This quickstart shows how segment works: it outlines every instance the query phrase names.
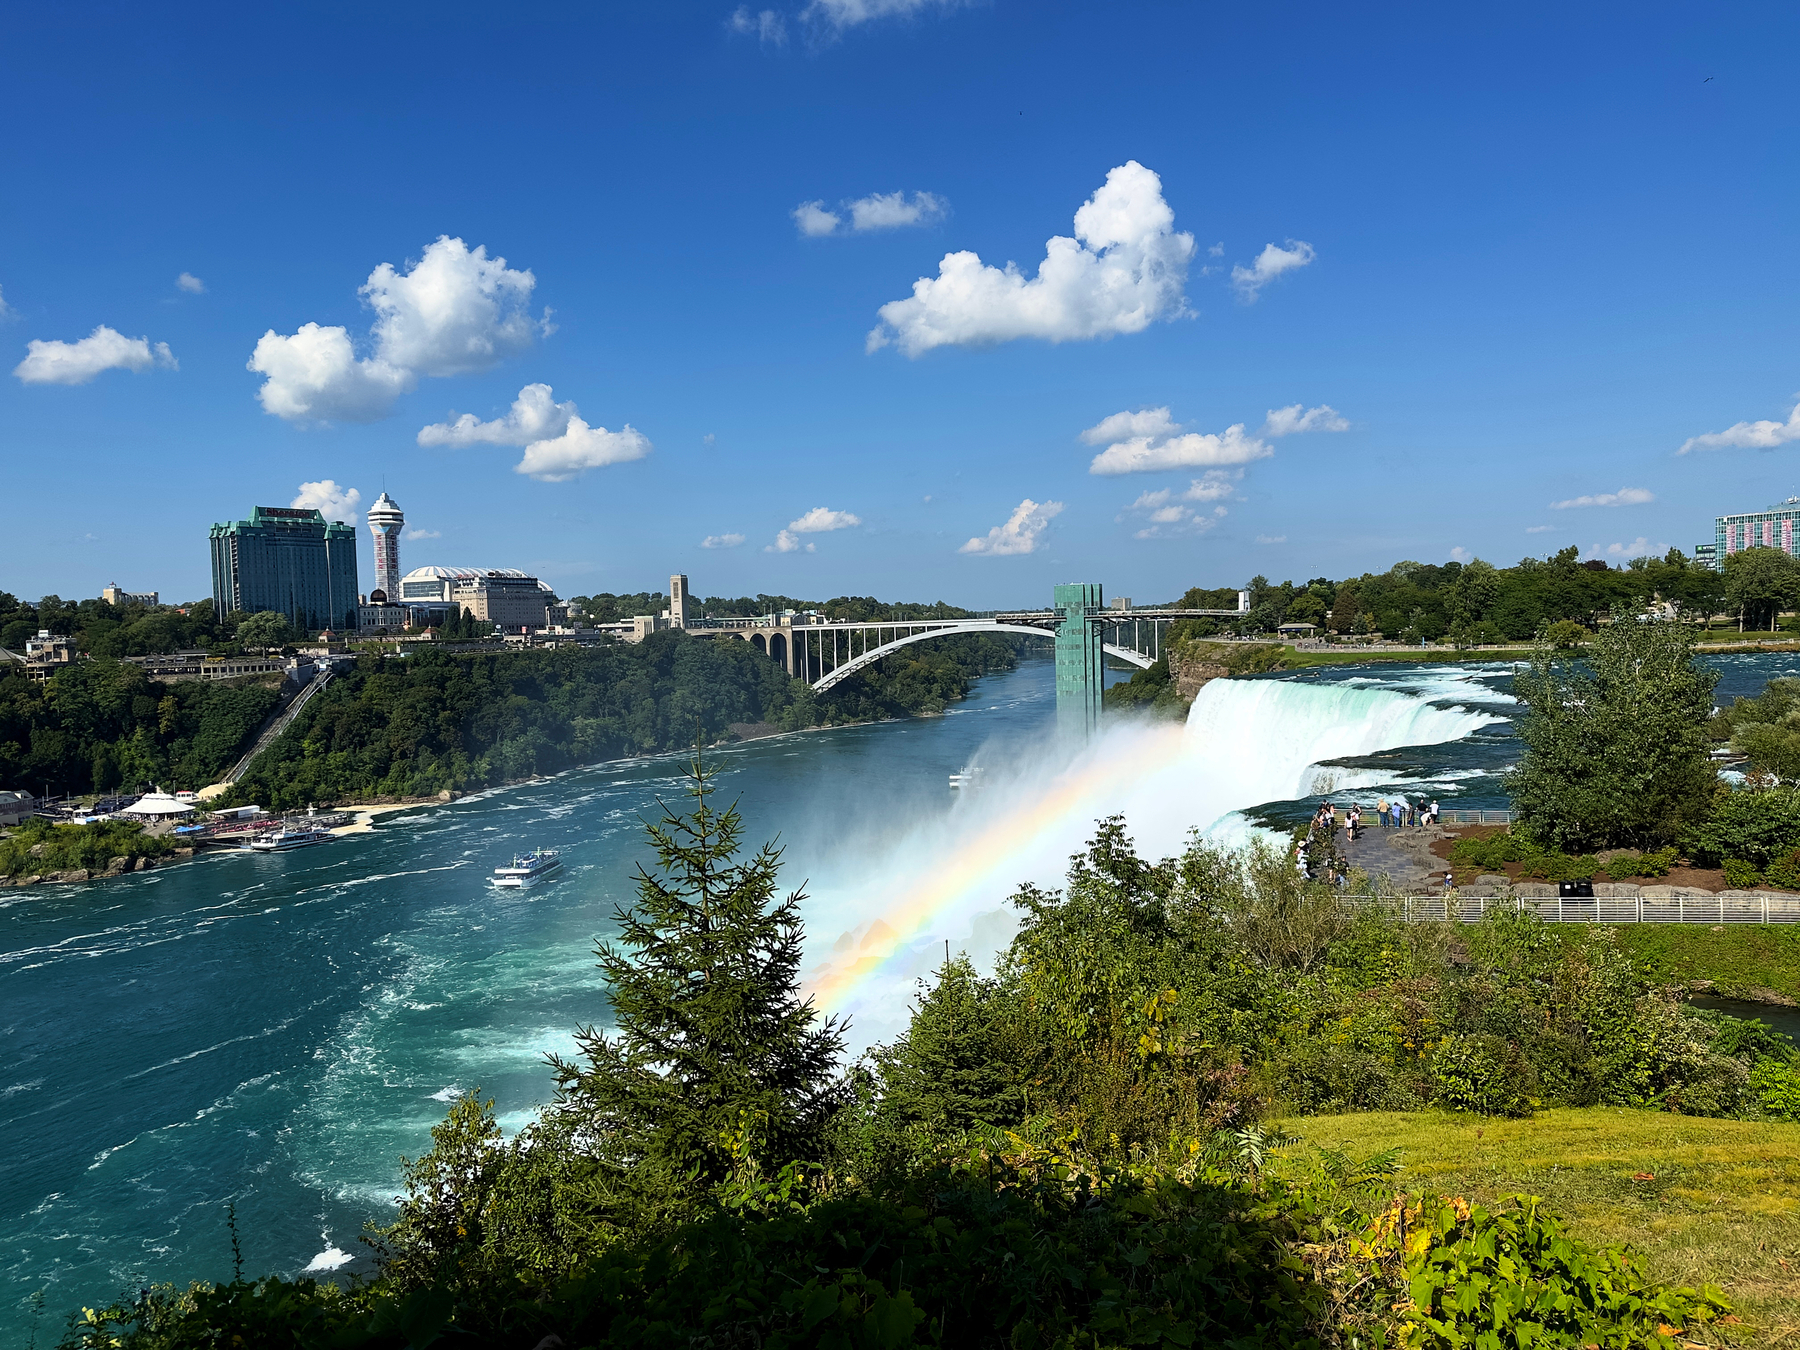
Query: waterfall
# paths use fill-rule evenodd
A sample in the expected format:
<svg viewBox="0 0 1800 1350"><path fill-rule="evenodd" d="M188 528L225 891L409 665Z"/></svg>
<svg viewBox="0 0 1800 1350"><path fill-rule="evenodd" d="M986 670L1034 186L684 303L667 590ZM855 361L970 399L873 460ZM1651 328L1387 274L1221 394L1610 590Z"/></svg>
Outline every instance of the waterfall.
<svg viewBox="0 0 1800 1350"><path fill-rule="evenodd" d="M1016 919L1006 900L1021 882L1059 886L1071 854L1080 851L1098 819L1121 813L1141 855L1158 858L1179 852L1192 829L1223 840L1242 837L1241 810L1312 795L1320 761L1456 740L1504 717L1364 683L1220 679L1203 686L1182 726L1119 718L1075 751L1051 741L1021 760L987 766L988 786L944 816L922 821L881 857L858 858L852 874L817 877L806 917L814 937L808 981L823 1007L852 1015L859 1046L901 1030L913 982L941 961L945 941L980 961L990 960L1009 940ZM1339 773L1340 786L1356 775Z"/></svg>

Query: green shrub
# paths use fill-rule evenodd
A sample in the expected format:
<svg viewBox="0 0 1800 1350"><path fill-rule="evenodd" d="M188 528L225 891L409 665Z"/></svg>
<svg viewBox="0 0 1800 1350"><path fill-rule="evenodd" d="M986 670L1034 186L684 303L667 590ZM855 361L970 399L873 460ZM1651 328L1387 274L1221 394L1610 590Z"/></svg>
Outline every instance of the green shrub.
<svg viewBox="0 0 1800 1350"><path fill-rule="evenodd" d="M1800 1120L1800 1064L1792 1059L1765 1058L1758 1061L1750 1071L1750 1085L1765 1116L1783 1120Z"/></svg>
<svg viewBox="0 0 1800 1350"><path fill-rule="evenodd" d="M1741 859L1728 858L1723 861L1722 869L1725 882L1730 887L1736 889L1752 888L1760 884L1763 877L1755 864Z"/></svg>
<svg viewBox="0 0 1800 1350"><path fill-rule="evenodd" d="M1496 1350L1500 1347L1652 1346L1670 1344L1665 1327L1695 1335L1700 1325L1717 1319L1729 1309L1718 1289L1664 1288L1651 1283L1628 1253L1617 1248L1598 1251L1569 1239L1555 1220L1539 1211L1536 1197L1514 1196L1495 1209L1445 1200L1427 1218L1430 1236L1405 1264L1411 1306L1405 1313L1411 1324L1402 1341L1411 1350Z"/></svg>
<svg viewBox="0 0 1800 1350"><path fill-rule="evenodd" d="M1764 879L1767 884L1784 889L1800 890L1800 849L1775 857L1764 871Z"/></svg>
<svg viewBox="0 0 1800 1350"><path fill-rule="evenodd" d="M1532 1115L1536 1103L1527 1090L1536 1086L1536 1074L1513 1045L1494 1035L1454 1033L1444 1038L1432 1055L1430 1071L1435 1103L1450 1110L1468 1111L1487 1116L1523 1117Z"/></svg>
<svg viewBox="0 0 1800 1350"><path fill-rule="evenodd" d="M1673 848L1642 853L1621 853L1609 860L1602 870L1615 881L1623 881L1637 877L1652 878L1666 876L1677 860L1677 853Z"/></svg>
<svg viewBox="0 0 1800 1350"><path fill-rule="evenodd" d="M1749 788L1720 792L1715 796L1709 818L1689 831L1684 840L1687 854L1707 863L1726 858L1743 859L1760 869L1778 857L1789 856L1800 846L1800 787L1780 786L1761 790Z"/></svg>
<svg viewBox="0 0 1800 1350"><path fill-rule="evenodd" d="M39 875L78 870L105 871L114 857L125 857L135 862L138 857L163 857L175 847L167 838L146 834L141 823L105 820L91 825L58 825L38 816L23 822L8 838L0 839L0 876Z"/></svg>

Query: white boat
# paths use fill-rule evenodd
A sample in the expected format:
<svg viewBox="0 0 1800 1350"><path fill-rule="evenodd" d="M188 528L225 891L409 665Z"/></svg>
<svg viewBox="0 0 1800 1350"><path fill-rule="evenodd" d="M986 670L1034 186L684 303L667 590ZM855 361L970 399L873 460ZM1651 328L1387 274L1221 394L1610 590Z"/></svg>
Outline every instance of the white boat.
<svg viewBox="0 0 1800 1350"><path fill-rule="evenodd" d="M333 838L329 831L309 826L297 827L287 827L257 836L250 841L248 848L255 851L270 852L287 851L325 842Z"/></svg>
<svg viewBox="0 0 1800 1350"><path fill-rule="evenodd" d="M562 865L556 850L540 849L527 854L517 855L510 865L495 868L491 884L500 888L528 888L558 873Z"/></svg>
<svg viewBox="0 0 1800 1350"><path fill-rule="evenodd" d="M965 766L961 771L949 775L949 785L952 790L974 789L980 787L984 770L977 766Z"/></svg>

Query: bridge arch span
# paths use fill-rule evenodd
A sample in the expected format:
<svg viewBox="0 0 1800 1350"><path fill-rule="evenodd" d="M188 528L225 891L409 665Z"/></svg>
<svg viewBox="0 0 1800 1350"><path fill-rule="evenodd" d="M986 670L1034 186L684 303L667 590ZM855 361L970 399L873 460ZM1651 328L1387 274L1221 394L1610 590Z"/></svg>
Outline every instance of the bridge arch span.
<svg viewBox="0 0 1800 1350"><path fill-rule="evenodd" d="M859 654L835 667L813 682L812 687L822 693L849 676L862 670L904 647L928 640L965 633L980 632L1013 633L1050 640L1055 638L1055 629L997 621L963 621L950 622L943 627L908 634ZM1105 652L1140 668L1149 668L1153 663L1152 659L1138 652L1111 644L1103 644Z"/></svg>

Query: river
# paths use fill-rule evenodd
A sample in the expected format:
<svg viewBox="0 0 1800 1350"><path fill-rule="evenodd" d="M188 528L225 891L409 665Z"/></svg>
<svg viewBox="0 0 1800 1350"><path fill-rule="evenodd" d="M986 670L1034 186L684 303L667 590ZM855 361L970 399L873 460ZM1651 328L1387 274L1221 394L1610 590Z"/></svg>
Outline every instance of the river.
<svg viewBox="0 0 1800 1350"><path fill-rule="evenodd" d="M605 764L384 819L373 831L286 855L226 854L91 886L0 892L0 1208L1 1342L22 1341L41 1289L49 1339L66 1311L156 1281L230 1278L226 1203L235 1202L247 1272L367 1267L356 1238L365 1222L389 1217L402 1154L417 1155L455 1092L477 1086L497 1099L503 1125L515 1129L549 1093L544 1053L570 1050L575 1025L606 1020L592 945L613 930L612 907L631 901L633 865L648 858L639 820L682 792L680 756ZM1361 667L1218 685L1207 727L1116 723L1085 748L1056 740L1052 664L1036 659L980 681L970 698L943 717L805 733L725 748L715 756L722 796L740 800L750 843L780 834L788 885L808 884L809 981L824 1005L852 1016L859 1047L899 1029L914 979L941 957L944 939L985 959L1012 930L1006 897L1022 879L1052 884L1097 817L1120 809L1146 853L1172 853L1195 824L1225 835L1308 815L1317 796L1404 782L1449 804L1504 805L1498 774L1512 758L1506 668ZM568 875L526 893L497 893L485 885L490 868L533 846L562 849ZM1771 674L1795 673L1793 657L1730 657L1720 696L1756 692ZM946 775L971 762L987 769L982 791L952 794Z"/></svg>

